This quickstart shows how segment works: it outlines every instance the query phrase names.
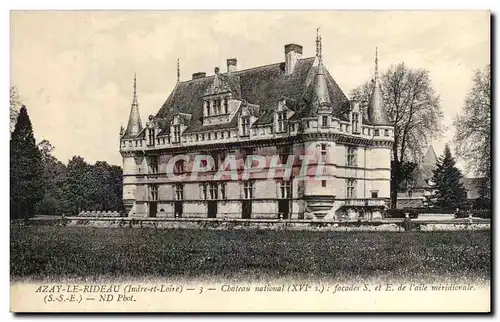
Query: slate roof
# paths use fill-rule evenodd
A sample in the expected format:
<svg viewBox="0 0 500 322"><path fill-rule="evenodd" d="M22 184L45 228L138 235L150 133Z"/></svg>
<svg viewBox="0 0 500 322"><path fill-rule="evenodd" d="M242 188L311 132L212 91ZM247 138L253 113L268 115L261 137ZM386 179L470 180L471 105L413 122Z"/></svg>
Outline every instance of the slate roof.
<svg viewBox="0 0 500 322"><path fill-rule="evenodd" d="M285 64L284 62L228 73L219 73L220 82L229 86L235 98L245 100L249 103L259 105L262 113L258 120L253 124L266 124L272 122L272 113L268 112L275 108L280 99L284 97L290 101L291 108L296 108L298 111L297 116L311 116L310 103L310 88L318 67L313 65L316 57L311 57L298 60L292 74L286 75L284 70ZM205 77L177 83L171 94L159 110L155 117L165 118L170 122L174 110L184 113L192 114L190 126L183 133L190 133L208 130L210 126L203 126L201 121L203 114L203 98L208 88L214 84L215 75ZM347 119L343 112L347 98L328 71L325 69L328 90L332 104L334 112L340 119ZM236 128L237 122L235 117L230 123L214 126L218 129ZM167 127L161 132L168 132Z"/></svg>

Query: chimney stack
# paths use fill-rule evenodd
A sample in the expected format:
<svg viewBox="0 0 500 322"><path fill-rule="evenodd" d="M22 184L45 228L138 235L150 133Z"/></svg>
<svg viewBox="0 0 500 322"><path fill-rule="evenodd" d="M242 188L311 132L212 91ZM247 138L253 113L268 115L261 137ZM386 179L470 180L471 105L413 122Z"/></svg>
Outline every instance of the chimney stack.
<svg viewBox="0 0 500 322"><path fill-rule="evenodd" d="M229 73L236 72L237 70L237 59L235 58L229 58L231 59L227 59L227 72Z"/></svg>
<svg viewBox="0 0 500 322"><path fill-rule="evenodd" d="M284 46L285 52L285 71L286 75L288 75L292 74L295 66L298 60L302 58L302 51L303 47L301 45L295 44L288 44Z"/></svg>
<svg viewBox="0 0 500 322"><path fill-rule="evenodd" d="M206 73L204 72L196 72L198 73L193 73L192 75L192 79L197 79L206 77Z"/></svg>

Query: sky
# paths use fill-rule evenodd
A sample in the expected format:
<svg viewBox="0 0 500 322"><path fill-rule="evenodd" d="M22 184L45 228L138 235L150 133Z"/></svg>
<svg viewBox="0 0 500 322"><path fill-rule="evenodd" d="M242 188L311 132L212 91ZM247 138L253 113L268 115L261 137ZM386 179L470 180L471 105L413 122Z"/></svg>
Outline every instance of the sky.
<svg viewBox="0 0 500 322"><path fill-rule="evenodd" d="M432 144L437 154L441 154L446 143L451 143L454 134L453 119L461 111L466 94L471 89L474 70L483 68L490 63L490 17L487 11L407 11L403 12L383 11L333 11L289 12L271 11L264 12L222 11L191 12L172 11L12 11L11 16L11 84L17 87L23 104L27 106L37 141L47 138L55 148L54 155L65 163L74 155L79 155L92 163L100 159L121 166L122 161L119 151L119 133L121 125L126 126L132 98L133 76L136 71L139 106L143 125L150 114L155 114L171 92L176 82L176 60L180 60L181 80L188 80L194 72L205 71L209 76L217 66L226 71L226 59L237 57L239 70L284 61L284 44L295 43L303 45L303 57L315 56L316 27L321 29L324 64L347 96L353 89L371 78L374 67L374 52L377 45L379 54L379 68L383 73L390 65L404 62L409 68L424 68L429 71L433 86L440 97L443 114L443 136L433 139Z"/></svg>

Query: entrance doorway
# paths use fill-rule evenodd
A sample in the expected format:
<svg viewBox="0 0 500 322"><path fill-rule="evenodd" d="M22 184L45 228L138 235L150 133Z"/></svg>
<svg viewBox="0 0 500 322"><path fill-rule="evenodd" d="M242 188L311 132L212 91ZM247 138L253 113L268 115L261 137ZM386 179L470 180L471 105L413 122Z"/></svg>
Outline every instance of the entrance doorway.
<svg viewBox="0 0 500 322"><path fill-rule="evenodd" d="M208 218L216 218L217 216L217 201L213 200L210 201L209 200L207 205L208 211Z"/></svg>
<svg viewBox="0 0 500 322"><path fill-rule="evenodd" d="M174 208L174 216L177 218L181 218L183 213L183 205L182 201L175 201Z"/></svg>
<svg viewBox="0 0 500 322"><path fill-rule="evenodd" d="M286 199L281 199L283 200L279 200L278 207L278 211L280 218L284 219L288 219L289 218L290 206L290 201Z"/></svg>
<svg viewBox="0 0 500 322"><path fill-rule="evenodd" d="M149 202L149 217L156 217L157 213L157 202L153 201L151 202Z"/></svg>
<svg viewBox="0 0 500 322"><path fill-rule="evenodd" d="M242 202L242 218L245 219L249 219L251 218L252 208L252 204L251 200L245 200L243 201Z"/></svg>

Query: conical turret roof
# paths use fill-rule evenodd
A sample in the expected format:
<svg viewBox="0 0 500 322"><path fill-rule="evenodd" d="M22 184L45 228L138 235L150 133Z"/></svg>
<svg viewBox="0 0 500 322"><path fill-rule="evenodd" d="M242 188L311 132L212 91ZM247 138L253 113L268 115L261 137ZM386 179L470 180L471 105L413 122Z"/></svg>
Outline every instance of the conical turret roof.
<svg viewBox="0 0 500 322"><path fill-rule="evenodd" d="M123 138L132 138L138 135L142 130L142 123L140 117L139 108L137 99L136 86L136 76L134 73L134 81L133 98L128 122L127 127L123 136Z"/></svg>
<svg viewBox="0 0 500 322"><path fill-rule="evenodd" d="M391 124L388 119L383 103L382 91L381 90L378 78L378 55L376 50L375 65L375 75L373 83L373 87L368 106L368 114L369 120L372 125L389 125Z"/></svg>

